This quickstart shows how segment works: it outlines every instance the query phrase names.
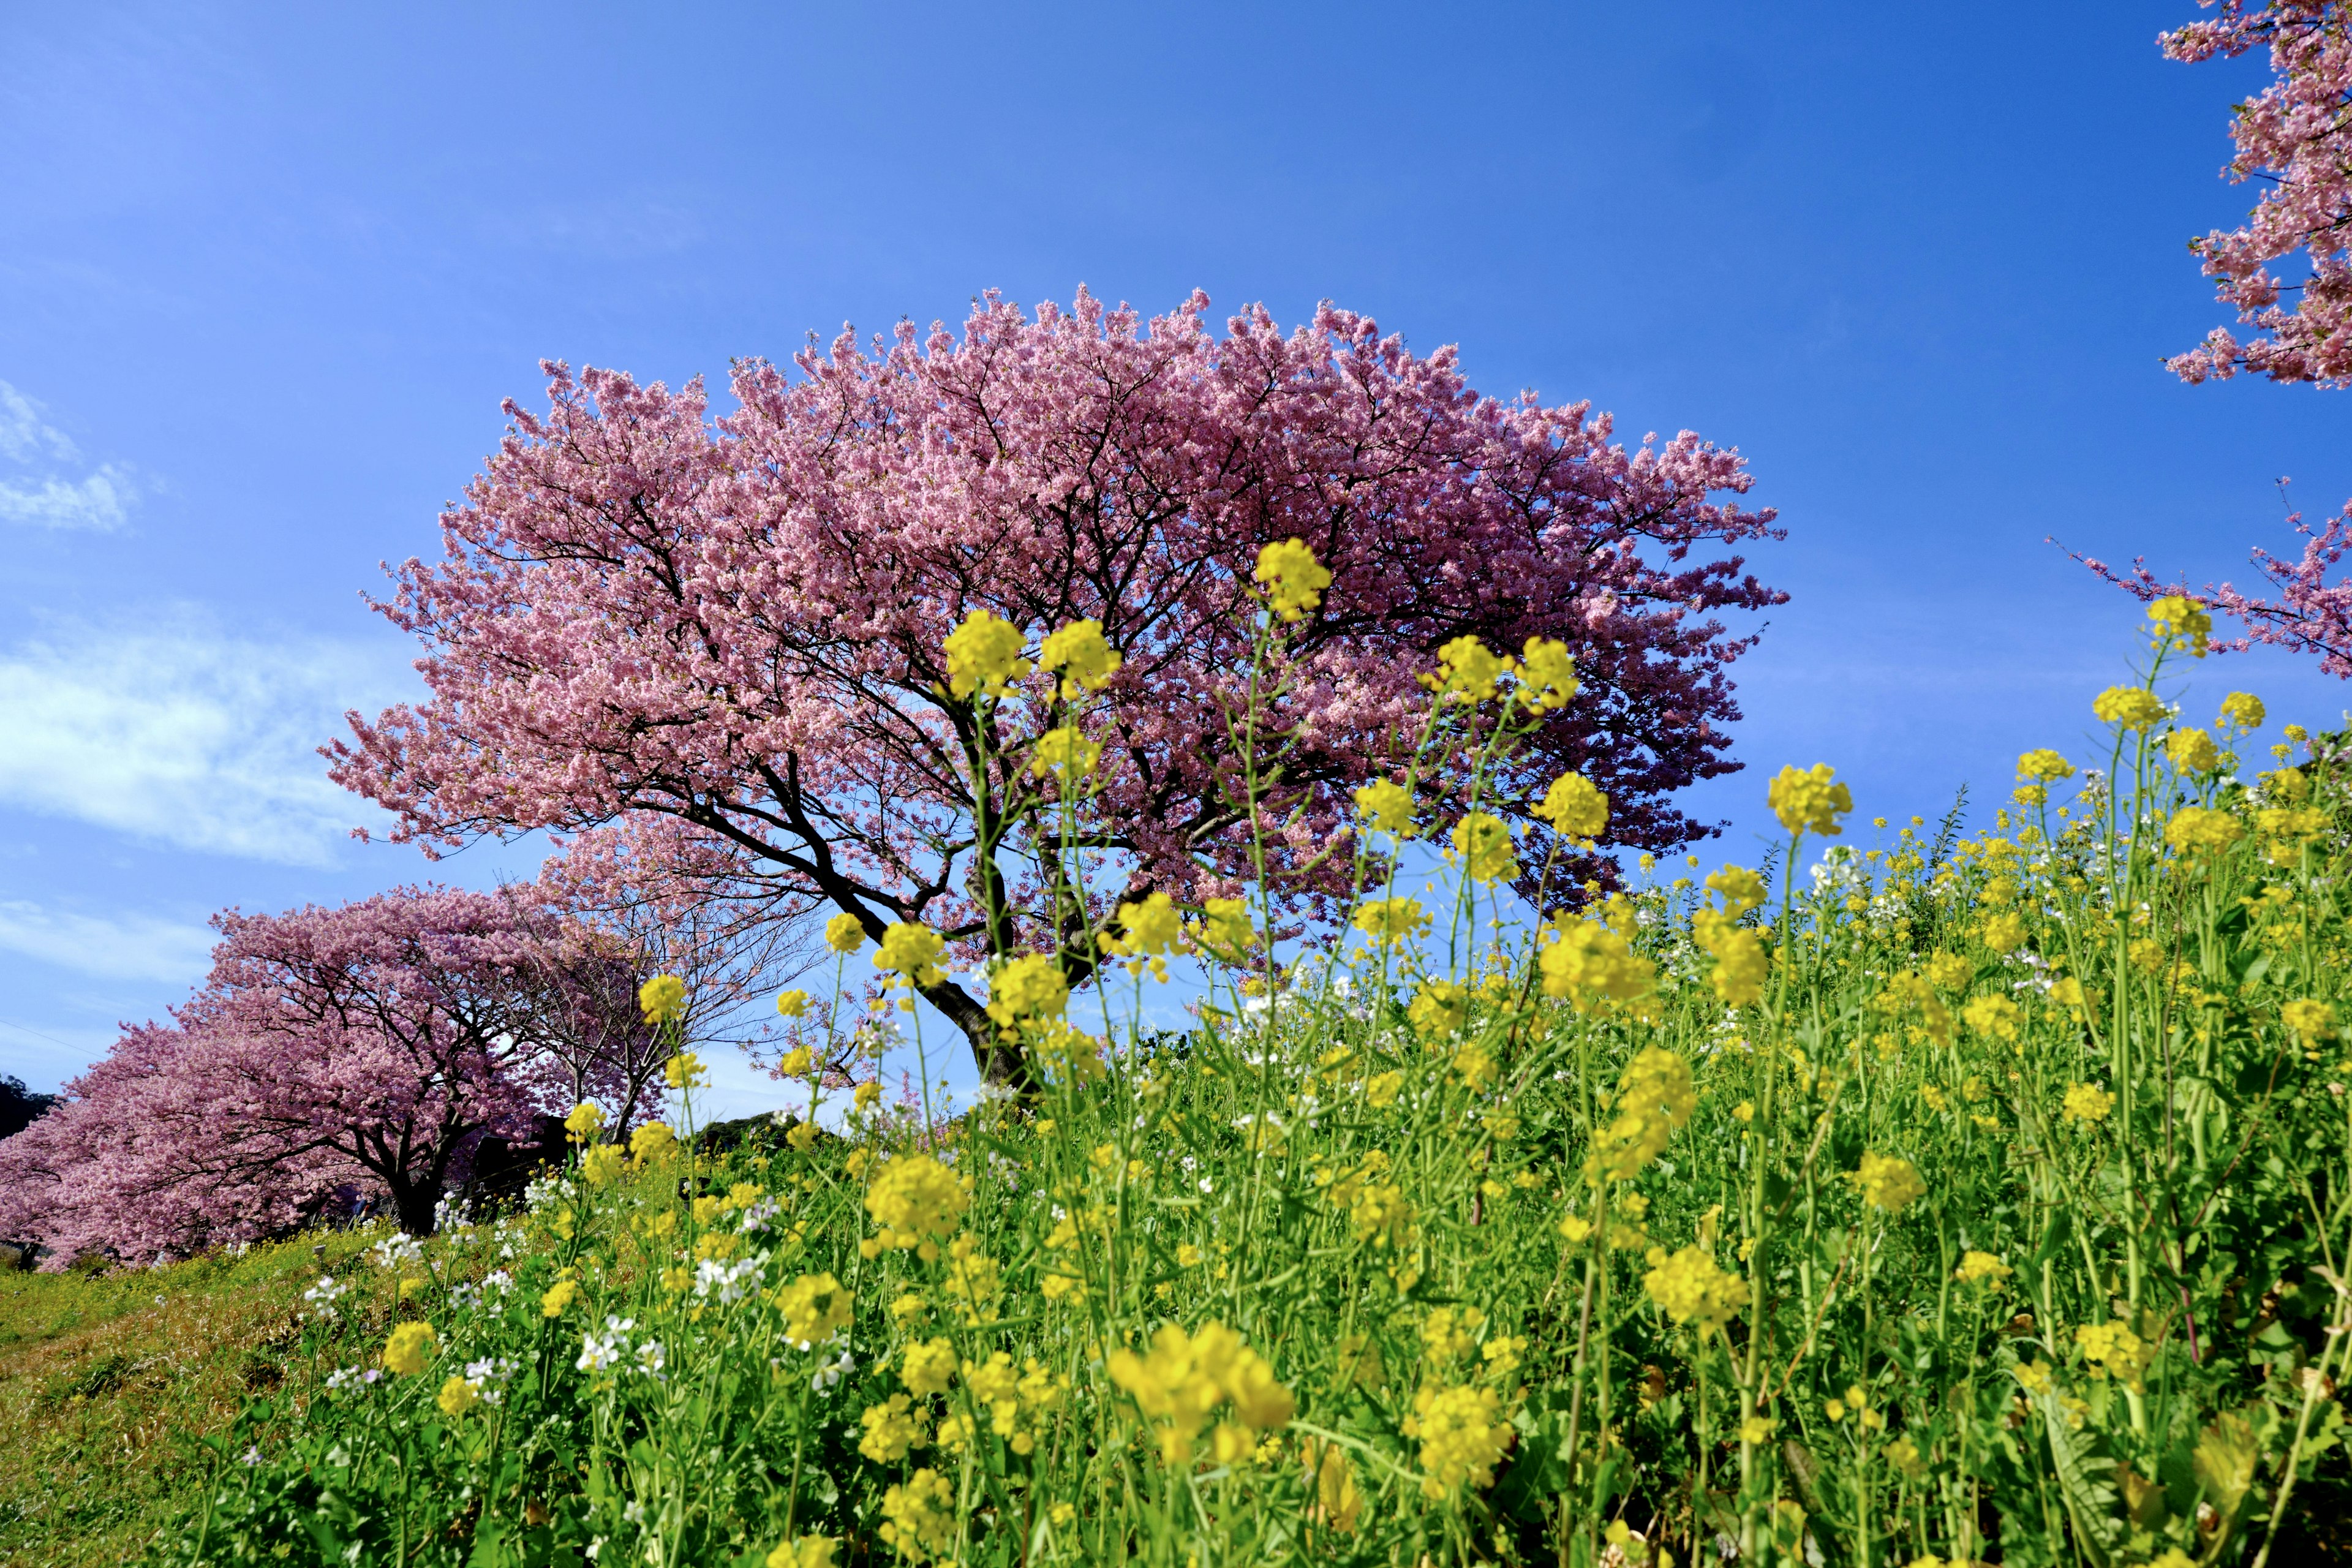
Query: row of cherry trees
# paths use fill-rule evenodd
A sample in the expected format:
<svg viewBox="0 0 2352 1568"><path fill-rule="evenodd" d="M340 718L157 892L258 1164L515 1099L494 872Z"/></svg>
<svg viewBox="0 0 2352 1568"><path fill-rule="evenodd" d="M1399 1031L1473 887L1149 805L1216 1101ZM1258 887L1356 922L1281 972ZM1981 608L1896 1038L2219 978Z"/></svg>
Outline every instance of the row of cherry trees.
<svg viewBox="0 0 2352 1568"><path fill-rule="evenodd" d="M400 889L334 909L306 908L277 915L220 914L210 976L166 1023L127 1027L107 1056L69 1085L61 1104L0 1145L0 1235L43 1242L59 1263L92 1249L141 1259L282 1233L365 1195L384 1203L404 1230L429 1233L443 1198L472 1173L488 1140L528 1142L578 1100L596 1099L623 1130L656 1110L665 1045L639 1011L638 985L656 970L688 981L688 1031L706 1038L790 956L785 926L753 920L646 866L650 854L667 866L709 859L697 846L609 831L574 842L537 883L485 893L433 887Z"/></svg>

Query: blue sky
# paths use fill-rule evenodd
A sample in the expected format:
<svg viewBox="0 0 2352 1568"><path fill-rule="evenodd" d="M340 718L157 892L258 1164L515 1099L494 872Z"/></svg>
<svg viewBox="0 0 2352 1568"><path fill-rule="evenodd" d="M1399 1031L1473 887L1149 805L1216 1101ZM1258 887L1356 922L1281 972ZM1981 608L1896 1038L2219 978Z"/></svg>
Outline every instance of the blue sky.
<svg viewBox="0 0 2352 1568"><path fill-rule="evenodd" d="M0 1068L50 1088L202 974L211 910L344 900L428 873L481 884L530 869L529 852L476 851L429 871L411 851L347 840L367 812L326 782L311 752L341 713L409 692L408 649L361 607L380 560L436 551L436 515L500 433L499 397L534 395L541 355L676 381L837 330L961 316L976 290L1066 300L1077 287L1163 310L1198 284L1223 309L1259 300L1294 321L1328 296L1429 348L1455 342L1477 385L1595 401L1630 435L1689 427L1743 450L1790 533L1755 563L1793 595L1739 674L1747 773L1693 792L1696 809L1733 824L1716 854L1752 857L1765 774L1787 762L1837 764L1864 814L1934 813L1964 779L1989 799L2024 746L2081 744L2090 694L2120 675L2137 613L2043 541L2242 583L2249 545L2291 548L2273 479L2317 515L2352 493L2352 396L2245 384L2185 388L2158 365L2220 318L2182 241L2242 213L2252 194L2221 182L2228 106L2260 80L2260 65L2171 66L2152 41L2191 5L2048 6L2022 34L1963 6L1207 6L41 5L0 4ZM2252 656L2199 674L2192 706L2250 687L2284 718L2335 723L2352 694L2284 656ZM730 1110L762 1104L763 1086L738 1072L723 1085Z"/></svg>

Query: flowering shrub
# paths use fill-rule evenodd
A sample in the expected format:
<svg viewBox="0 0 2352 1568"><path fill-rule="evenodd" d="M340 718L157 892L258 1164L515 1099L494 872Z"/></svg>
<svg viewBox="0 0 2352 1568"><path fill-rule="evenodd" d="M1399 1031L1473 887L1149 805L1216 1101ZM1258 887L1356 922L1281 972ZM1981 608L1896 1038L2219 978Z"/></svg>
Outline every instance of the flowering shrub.
<svg viewBox="0 0 2352 1568"><path fill-rule="evenodd" d="M1195 921L1128 900L1114 982L1145 992L1159 952L1187 942L1211 960L1213 995L1181 1044L1086 1037L1031 969L999 967L995 1027L1089 1064L945 1123L856 1097L837 1131L713 1159L691 1137L693 1070L680 1068L680 1130L640 1128L626 1160L586 1116L572 1169L534 1189L509 1261L454 1237L381 1251L371 1314L309 1324L322 1363L366 1363L307 1383L169 1547L179 1561L807 1563L1981 1563L2293 1561L2351 1496L2335 1387L2352 1341L2352 1120L2336 1020L2347 958L2347 788L2320 742L2248 785L2227 756L2205 762L2152 690L2185 634L2157 626L2142 700L2095 699L2110 751L2094 768L2029 752L2019 794L1982 837L1860 823L1830 767L1786 770L1770 792L1789 835L1776 889L1749 868L1646 878L1630 892L1550 882L1573 847L1469 835L1447 877L1403 909L1397 854L1424 776L1413 758L1360 806L1382 827L1349 842L1351 921L1332 922L1332 946L1276 961L1260 892L1205 900ZM1422 747L1508 748L1514 712L1548 696L1451 645ZM1287 638L1337 586L1276 552L1256 636ZM1478 862L1504 843L1538 881L1544 924L1515 941ZM885 937L894 973L937 961L911 921ZM2319 819L2290 838L2256 826L2289 805ZM966 674L987 680L1011 645L978 640ZM1462 731L1444 715L1483 703L1499 721ZM1836 837L1811 876L1795 875L1807 845Z"/></svg>

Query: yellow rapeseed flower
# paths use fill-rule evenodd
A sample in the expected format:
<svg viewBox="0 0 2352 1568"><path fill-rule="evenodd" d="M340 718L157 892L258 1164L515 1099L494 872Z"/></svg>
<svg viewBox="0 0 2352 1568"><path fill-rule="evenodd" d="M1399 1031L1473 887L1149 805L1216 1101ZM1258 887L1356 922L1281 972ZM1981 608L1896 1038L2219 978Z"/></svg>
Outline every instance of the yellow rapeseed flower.
<svg viewBox="0 0 2352 1568"><path fill-rule="evenodd" d="M919 1564L934 1555L945 1552L952 1543L957 1527L953 1487L935 1470L928 1467L918 1468L906 1483L888 1487L880 1507L885 1521L877 1531L882 1540L911 1562Z"/></svg>
<svg viewBox="0 0 2352 1568"><path fill-rule="evenodd" d="M656 975L641 986L639 1000L646 1022L657 1025L673 1022L681 1016L687 1002L687 989L683 981L676 975Z"/></svg>
<svg viewBox="0 0 2352 1568"><path fill-rule="evenodd" d="M2165 829L2165 841L2185 856L2210 855L2225 851L2243 837L2242 824L2226 811L2188 805L2174 814Z"/></svg>
<svg viewBox="0 0 2352 1568"><path fill-rule="evenodd" d="M1762 906L1769 894L1761 876L1748 868L1728 865L1706 878L1704 885L1721 898L1725 913L1734 918Z"/></svg>
<svg viewBox="0 0 2352 1568"><path fill-rule="evenodd" d="M1744 1304L1747 1289L1739 1278L1720 1268L1706 1250L1691 1245L1668 1257L1663 1248L1653 1249L1648 1258L1652 1266L1643 1279L1647 1292L1676 1324L1696 1323L1702 1331L1719 1330Z"/></svg>
<svg viewBox="0 0 2352 1568"><path fill-rule="evenodd" d="M2176 770L2185 773L2202 773L2214 771L2221 765L2223 757L2210 733L2201 729L2191 728L2177 731L2167 737L2164 743L2167 754Z"/></svg>
<svg viewBox="0 0 2352 1568"><path fill-rule="evenodd" d="M1159 1436L1162 1460L1172 1467L1188 1461L1200 1433L1220 1405L1229 1404L1236 1434L1253 1447L1258 1433L1287 1426L1296 1407L1291 1393L1276 1380L1271 1366L1228 1328L1213 1321L1192 1335L1174 1324L1163 1325L1154 1335L1147 1356L1123 1347L1110 1352L1105 1366L1113 1383L1127 1393ZM1220 1441L1221 1450L1235 1445Z"/></svg>
<svg viewBox="0 0 2352 1568"><path fill-rule="evenodd" d="M1493 1484L1494 1471L1513 1435L1513 1427L1502 1421L1500 1394L1489 1387L1424 1385L1416 1394L1412 1414L1402 1422L1403 1434L1419 1440L1423 1494L1433 1500L1444 1500L1466 1485L1483 1489Z"/></svg>
<svg viewBox="0 0 2352 1568"><path fill-rule="evenodd" d="M855 952L863 945L866 939L863 924L856 915L845 911L834 916L825 923L824 935L827 947L836 953L845 955Z"/></svg>
<svg viewBox="0 0 2352 1568"><path fill-rule="evenodd" d="M795 988L781 992L776 998L776 1010L781 1016L789 1019L797 1019L806 1015L811 999L807 992Z"/></svg>
<svg viewBox="0 0 2352 1568"><path fill-rule="evenodd" d="M2306 1042L2315 1042L2332 1037L2336 1032L2334 1009L2329 1004L2309 999L2287 1002L2281 1009L2281 1020L2287 1029Z"/></svg>
<svg viewBox="0 0 2352 1568"><path fill-rule="evenodd" d="M898 1156L884 1165L866 1194L864 1204L877 1225L877 1237L865 1245L869 1258L885 1249L915 1249L927 1262L937 1258L938 1244L955 1233L971 1201L967 1185L932 1157L921 1153Z"/></svg>
<svg viewBox="0 0 2352 1568"><path fill-rule="evenodd" d="M1067 984L1055 960L1044 953L1025 953L998 966L991 976L987 1015L1003 1030L1012 1030L1024 1022L1060 1017L1069 997Z"/></svg>
<svg viewBox="0 0 2352 1568"><path fill-rule="evenodd" d="M1353 912L1350 924L1382 946L1416 938L1430 928L1430 918L1419 901L1407 896L1364 901Z"/></svg>
<svg viewBox="0 0 2352 1568"><path fill-rule="evenodd" d="M772 1299L784 1319L784 1337L804 1348L830 1339L851 1322L852 1297L831 1272L803 1276L777 1289Z"/></svg>
<svg viewBox="0 0 2352 1568"><path fill-rule="evenodd" d="M1925 1194L1926 1187L1916 1168L1906 1160L1867 1152L1863 1154L1856 1183L1866 1203L1893 1214L1902 1210Z"/></svg>
<svg viewBox="0 0 2352 1568"><path fill-rule="evenodd" d="M2154 642L2158 648L2174 647L2202 659L2208 653L2211 629L2211 618L2200 604L2181 595L2162 596L2147 605L2147 619L2155 625Z"/></svg>
<svg viewBox="0 0 2352 1568"><path fill-rule="evenodd" d="M899 1378L909 1393L919 1398L945 1393L952 1383L959 1361L950 1342L943 1336L908 1343L899 1353Z"/></svg>
<svg viewBox="0 0 2352 1568"><path fill-rule="evenodd" d="M1564 837L1586 840L1597 839L1606 827L1609 812L1609 797L1580 774L1570 772L1555 779L1533 814L1549 822Z"/></svg>
<svg viewBox="0 0 2352 1568"><path fill-rule="evenodd" d="M542 1295L541 1309L543 1318L553 1319L562 1316L577 1300L580 1294L580 1286L575 1279L561 1279Z"/></svg>
<svg viewBox="0 0 2352 1568"><path fill-rule="evenodd" d="M666 1122L655 1121L639 1126L631 1135L630 1152L640 1167L661 1163L672 1156L676 1150L676 1138L673 1131Z"/></svg>
<svg viewBox="0 0 2352 1568"><path fill-rule="evenodd" d="M2069 1122L2086 1127L2097 1124L2107 1118L2115 1102L2113 1095L2093 1084L2076 1083L2067 1089L2063 1099L2062 1118Z"/></svg>
<svg viewBox="0 0 2352 1568"><path fill-rule="evenodd" d="M2045 784L2071 777L2075 771L2073 764L2056 751L2045 747L2025 752L2019 758L2017 770L2020 778Z"/></svg>
<svg viewBox="0 0 2352 1568"><path fill-rule="evenodd" d="M1356 789L1353 797L1358 813L1372 829L1403 837L1411 831L1413 819L1413 801L1411 793L1402 785L1388 780L1377 780Z"/></svg>
<svg viewBox="0 0 2352 1568"><path fill-rule="evenodd" d="M1768 788L1768 804L1785 829L1795 836L1809 832L1824 837L1837 837L1843 830L1836 818L1853 810L1850 791L1844 784L1833 782L1833 769L1822 763L1806 771L1785 765Z"/></svg>
<svg viewBox="0 0 2352 1568"><path fill-rule="evenodd" d="M437 1337L430 1324L415 1321L400 1323L393 1329L382 1352L382 1361L384 1367L396 1375L409 1375L422 1371L431 1352L437 1346Z"/></svg>
<svg viewBox="0 0 2352 1568"><path fill-rule="evenodd" d="M1630 1181L1663 1152L1675 1130L1687 1122L1696 1105L1690 1065L1676 1053L1653 1046L1638 1052L1622 1071L1612 1107L1616 1117L1595 1138L1585 1169L1589 1180Z"/></svg>
<svg viewBox="0 0 2352 1568"><path fill-rule="evenodd" d="M452 1375L446 1380L436 1399L436 1405L445 1415L454 1420L458 1418L478 1403L480 1398L479 1385L462 1376Z"/></svg>
<svg viewBox="0 0 2352 1568"><path fill-rule="evenodd" d="M2251 693L2234 692L2225 697L2221 705L2217 724L2221 727L2251 731L2260 729L2266 719L2266 710L2260 698Z"/></svg>
<svg viewBox="0 0 2352 1568"><path fill-rule="evenodd" d="M938 962L946 946L941 936L919 922L895 922L887 930L872 962L877 969L898 975L915 987L937 985L944 976Z"/></svg>
<svg viewBox="0 0 2352 1568"><path fill-rule="evenodd" d="M1529 637L1524 646L1519 672L1524 699L1529 706L1547 711L1557 710L1576 694L1580 686L1574 674L1574 661L1565 644L1553 638Z"/></svg>
<svg viewBox="0 0 2352 1568"><path fill-rule="evenodd" d="M1077 729L1066 726L1047 731L1035 741L1030 768L1036 776L1092 775L1098 766L1103 745L1087 738Z"/></svg>
<svg viewBox="0 0 2352 1568"><path fill-rule="evenodd" d="M1120 940L1120 951L1134 955L1160 955L1174 952L1181 940L1181 919L1170 896L1163 892L1154 892L1139 902L1129 902L1119 905L1118 917L1125 935Z"/></svg>
<svg viewBox="0 0 2352 1568"><path fill-rule="evenodd" d="M1502 820L1484 811L1470 811L1462 817L1452 833L1453 857L1474 881L1489 884L1512 879L1520 871L1508 827Z"/></svg>
<svg viewBox="0 0 2352 1568"><path fill-rule="evenodd" d="M822 1535L811 1534L777 1545L765 1557L765 1568L835 1568L836 1540Z"/></svg>
<svg viewBox="0 0 2352 1568"><path fill-rule="evenodd" d="M1090 618L1068 624L1046 637L1040 648L1039 667L1047 671L1061 671L1060 694L1066 701L1105 686L1122 666L1123 657L1107 643L1099 621Z"/></svg>
<svg viewBox="0 0 2352 1568"><path fill-rule="evenodd" d="M1029 673L1030 666L1021 657L1024 639L1020 630L991 612L975 609L945 640L950 688L954 698L967 700L979 693L1000 699L1007 694L1007 683Z"/></svg>
<svg viewBox="0 0 2352 1568"><path fill-rule="evenodd" d="M708 1084L708 1075L698 1055L690 1052L682 1052L669 1058L665 1065L665 1078L667 1087L674 1090L684 1090Z"/></svg>
<svg viewBox="0 0 2352 1568"><path fill-rule="evenodd" d="M1439 670L1418 678L1426 689L1464 702L1475 703L1492 700L1497 693L1498 680L1513 669L1515 662L1509 656L1494 654L1476 636L1464 635L1446 643L1438 649Z"/></svg>
<svg viewBox="0 0 2352 1568"><path fill-rule="evenodd" d="M1240 899L1213 898L1204 900L1202 919L1194 929L1195 941L1214 957L1227 963L1239 963L1241 955L1255 943L1256 933L1250 921L1245 902Z"/></svg>
<svg viewBox="0 0 2352 1568"><path fill-rule="evenodd" d="M1255 581L1267 585L1267 603L1282 620L1296 623L1319 605L1323 591L1330 585L1333 576L1316 558L1311 549L1299 539L1266 544L1260 551L1253 574Z"/></svg>
<svg viewBox="0 0 2352 1568"><path fill-rule="evenodd" d="M2013 1042L2019 1039L2022 1015L2017 1004L2009 997L2000 995L1983 995L1970 999L1961 1009L1962 1018L1969 1026L1978 1032L2005 1041Z"/></svg>
<svg viewBox="0 0 2352 1568"><path fill-rule="evenodd" d="M1654 964L1633 950L1624 936L1598 921L1581 920L1569 923L1539 954L1538 965L1546 995L1568 1000L1580 1011L1590 1011L1609 1002L1638 1004L1651 994L1655 981Z"/></svg>
<svg viewBox="0 0 2352 1568"><path fill-rule="evenodd" d="M588 1142L602 1128L606 1118L603 1109L593 1102L584 1101L576 1105L563 1121L569 1141L575 1142Z"/></svg>
<svg viewBox="0 0 2352 1568"><path fill-rule="evenodd" d="M582 1174L593 1187L609 1186L619 1178L625 1162L625 1152L616 1144L600 1143L583 1152L581 1163Z"/></svg>
<svg viewBox="0 0 2352 1568"><path fill-rule="evenodd" d="M1954 1278L1962 1284L1998 1283L2011 1277L2014 1271L1997 1255L1979 1250L1967 1250Z"/></svg>
<svg viewBox="0 0 2352 1568"><path fill-rule="evenodd" d="M2093 700L2094 713L2100 721L2126 731L2144 730L2151 727L2168 716L2168 710L2161 700L2143 687L2109 687Z"/></svg>

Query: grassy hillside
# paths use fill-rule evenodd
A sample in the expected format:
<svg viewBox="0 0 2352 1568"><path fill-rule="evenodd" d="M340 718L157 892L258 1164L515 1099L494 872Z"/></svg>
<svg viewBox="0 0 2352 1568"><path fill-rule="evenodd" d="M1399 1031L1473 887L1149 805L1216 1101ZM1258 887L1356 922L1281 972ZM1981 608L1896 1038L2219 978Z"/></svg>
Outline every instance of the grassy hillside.
<svg viewBox="0 0 2352 1568"><path fill-rule="evenodd" d="M330 1234L153 1270L118 1270L101 1275L0 1274L0 1564L61 1568L124 1563L199 1501L213 1457L198 1440L222 1432L257 1394L282 1387L301 1352L301 1293L323 1272L349 1272L364 1242L351 1234Z"/></svg>

